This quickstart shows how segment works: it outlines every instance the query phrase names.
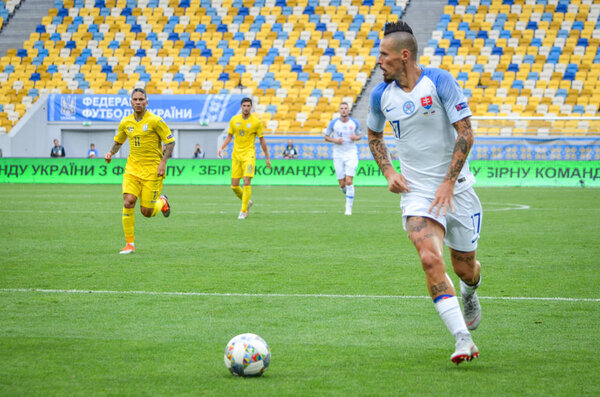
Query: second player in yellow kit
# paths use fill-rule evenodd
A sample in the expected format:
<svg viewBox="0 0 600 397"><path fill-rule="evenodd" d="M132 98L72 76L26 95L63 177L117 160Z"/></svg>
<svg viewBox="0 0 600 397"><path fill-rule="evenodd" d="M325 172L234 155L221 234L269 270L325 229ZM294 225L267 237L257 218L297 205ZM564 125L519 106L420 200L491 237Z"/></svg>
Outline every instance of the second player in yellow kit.
<svg viewBox="0 0 600 397"><path fill-rule="evenodd" d="M123 194L124 204L122 221L126 241L126 245L120 253L127 254L134 252L134 210L137 199L140 198L140 210L145 217L153 217L161 210L164 216L170 216L170 208L167 197L161 194L167 161L171 155L175 144L175 140L169 128L162 118L146 110L147 102L146 92L142 89L137 88L132 91L131 102L133 113L125 117L121 121L111 149L105 156L106 163L110 163L113 155L117 153L124 142L129 139L130 150L125 169L123 180Z"/></svg>
<svg viewBox="0 0 600 397"><path fill-rule="evenodd" d="M234 143L232 158L231 187L237 197L242 200L242 207L238 219L245 219L248 215L248 211L252 204L251 198L251 179L254 177L256 156L255 141L258 136L261 147L265 155L268 169L271 166L269 153L263 135L263 126L261 121L256 115L251 113L252 107L252 102L250 98L244 98L241 102L241 113L233 117L230 122L227 136L218 152L218 156L221 157L222 152L233 139ZM243 177L244 182L243 189L240 186L240 181Z"/></svg>

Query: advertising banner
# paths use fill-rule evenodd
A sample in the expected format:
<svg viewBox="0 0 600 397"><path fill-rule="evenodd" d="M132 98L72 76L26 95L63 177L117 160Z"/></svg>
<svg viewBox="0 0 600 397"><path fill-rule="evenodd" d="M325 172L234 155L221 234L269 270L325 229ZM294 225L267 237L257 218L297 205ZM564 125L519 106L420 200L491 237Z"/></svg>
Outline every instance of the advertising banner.
<svg viewBox="0 0 600 397"><path fill-rule="evenodd" d="M474 160L469 163L477 181L476 186L499 186L600 187L600 161L481 161ZM68 159L0 158L0 183L55 183L78 184L121 184L126 162L126 159L114 159L110 164L106 164L103 159ZM338 185L333 166L332 160L272 160L272 168L267 168L265 160L257 160L253 185ZM171 159L168 163L165 184L200 185L226 185L230 184L231 160L219 159L194 160L190 159ZM387 183L374 160L361 160L355 178L355 184L359 186L387 186Z"/></svg>
<svg viewBox="0 0 600 397"><path fill-rule="evenodd" d="M148 110L160 116L167 122L197 122L202 123L227 122L238 113L243 95L239 94L231 95L148 95ZM48 96L47 117L48 121L103 122L119 122L123 117L132 113L129 95L98 95L76 94L52 94Z"/></svg>

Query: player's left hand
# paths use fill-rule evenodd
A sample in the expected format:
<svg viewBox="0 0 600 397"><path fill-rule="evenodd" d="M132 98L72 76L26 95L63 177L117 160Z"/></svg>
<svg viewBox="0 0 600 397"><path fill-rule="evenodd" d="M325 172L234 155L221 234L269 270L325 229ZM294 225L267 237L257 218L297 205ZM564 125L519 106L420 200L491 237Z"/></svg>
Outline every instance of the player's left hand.
<svg viewBox="0 0 600 397"><path fill-rule="evenodd" d="M447 210L450 209L450 212L454 212L453 204L452 200L453 196L454 184L452 181L445 180L438 188L436 192L435 197L428 211L430 214L436 207L435 213L435 217L439 216L440 212L444 217L447 213Z"/></svg>
<svg viewBox="0 0 600 397"><path fill-rule="evenodd" d="M107 152L104 157L106 163L110 163L112 158L112 154L111 152Z"/></svg>
<svg viewBox="0 0 600 397"><path fill-rule="evenodd" d="M269 168L270 170L271 166L271 162L270 159L266 159L266 164L268 169Z"/></svg>

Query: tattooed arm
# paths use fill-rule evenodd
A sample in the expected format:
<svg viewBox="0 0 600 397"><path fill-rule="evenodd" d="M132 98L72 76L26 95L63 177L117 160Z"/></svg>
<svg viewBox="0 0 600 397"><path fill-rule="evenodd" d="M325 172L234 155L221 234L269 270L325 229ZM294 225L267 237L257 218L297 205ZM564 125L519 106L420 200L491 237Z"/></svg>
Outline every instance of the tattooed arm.
<svg viewBox="0 0 600 397"><path fill-rule="evenodd" d="M174 141L164 145L163 152L163 157L158 167L158 170L157 175L160 176L164 176L165 174L167 161L171 156L175 145Z"/></svg>
<svg viewBox="0 0 600 397"><path fill-rule="evenodd" d="M368 136L369 146L372 154L379 167L386 178L388 182L388 187L391 192L396 193L408 192L409 191L405 178L395 170L392 164L391 158L383 137L383 133L377 133L368 128Z"/></svg>
<svg viewBox="0 0 600 397"><path fill-rule="evenodd" d="M113 155L117 153L121 147L122 145L115 141L113 141L113 143L109 151L109 152L106 153L104 158L107 163L110 163Z"/></svg>
<svg viewBox="0 0 600 397"><path fill-rule="evenodd" d="M444 216L449 208L453 213L454 211L452 200L454 187L457 179L463 167L467 160L469 152L474 142L474 138L470 120L470 116L458 121L453 124L458 134L455 143L452 159L446 175L442 183L436 191L435 198L430 207L430 213L436 206L436 217L441 211Z"/></svg>

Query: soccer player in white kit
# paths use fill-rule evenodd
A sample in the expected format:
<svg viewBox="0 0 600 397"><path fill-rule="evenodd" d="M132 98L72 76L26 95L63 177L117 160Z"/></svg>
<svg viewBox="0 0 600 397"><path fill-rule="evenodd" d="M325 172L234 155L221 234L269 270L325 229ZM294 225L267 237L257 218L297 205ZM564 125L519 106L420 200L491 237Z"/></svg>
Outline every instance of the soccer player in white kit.
<svg viewBox="0 0 600 397"><path fill-rule="evenodd" d="M417 43L410 27L403 21L386 24L377 62L383 73L384 82L375 87L371 93L369 114L367 122L369 145L373 156L387 180L389 191L400 194L404 226L420 257L430 295L440 316L456 340L455 351L451 356L451 361L457 364L478 357L479 353L469 331L478 327L481 317L481 308L475 290L480 284L481 265L475 258L482 217L481 204L472 187L474 179L468 164L468 155L474 140L470 120L471 112L460 87L449 72L435 68L422 68L417 63ZM401 170L401 175L394 168L382 135L386 119L391 124L396 138ZM449 247L453 269L460 279L464 316L461 311L453 284L446 272L443 254L443 244Z"/></svg>
<svg viewBox="0 0 600 397"><path fill-rule="evenodd" d="M359 122L355 119L349 117L350 107L346 102L341 102L339 110L340 117L332 120L329 124L325 131L325 140L334 144L333 151L333 158L334 166L339 185L346 196L346 202L345 215L352 215L352 210L355 192L353 181L358 164L358 152L355 142L361 139L362 135Z"/></svg>

